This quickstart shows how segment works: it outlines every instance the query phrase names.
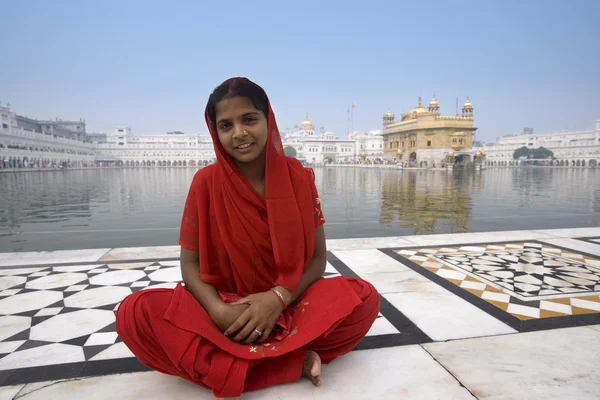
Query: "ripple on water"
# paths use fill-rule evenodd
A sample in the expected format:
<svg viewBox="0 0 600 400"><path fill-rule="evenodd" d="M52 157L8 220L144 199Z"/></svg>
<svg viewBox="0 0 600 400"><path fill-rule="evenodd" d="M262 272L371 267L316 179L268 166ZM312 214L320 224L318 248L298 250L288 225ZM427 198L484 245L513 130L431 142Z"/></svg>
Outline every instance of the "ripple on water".
<svg viewBox="0 0 600 400"><path fill-rule="evenodd" d="M600 224L600 171L590 169L549 169L545 168L493 169L478 172L409 170L400 171L352 168L315 168L316 180L327 222L326 231L328 238L390 236L418 234L527 229L542 229L591 226ZM135 168L57 172L0 174L0 192L3 196L0 211L0 251L69 249L74 248L127 247L176 244L183 206L195 169Z"/></svg>

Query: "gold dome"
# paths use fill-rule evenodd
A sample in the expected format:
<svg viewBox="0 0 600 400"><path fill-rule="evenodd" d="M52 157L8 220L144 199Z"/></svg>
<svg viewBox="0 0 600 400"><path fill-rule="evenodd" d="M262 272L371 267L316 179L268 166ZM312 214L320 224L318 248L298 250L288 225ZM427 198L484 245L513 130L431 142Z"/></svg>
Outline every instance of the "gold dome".
<svg viewBox="0 0 600 400"><path fill-rule="evenodd" d="M435 95L429 104L430 109L431 108L435 108L439 107L438 101L436 100Z"/></svg>
<svg viewBox="0 0 600 400"><path fill-rule="evenodd" d="M470 101L468 97L463 106L464 109L473 109L472 103Z"/></svg>
<svg viewBox="0 0 600 400"><path fill-rule="evenodd" d="M414 108L409 112L412 114L416 114L427 113L428 111L426 108L421 105L418 106Z"/></svg>
<svg viewBox="0 0 600 400"><path fill-rule="evenodd" d="M409 112L411 114L417 114L426 113L429 111L422 105L421 98L419 95L418 101L418 105Z"/></svg>
<svg viewBox="0 0 600 400"><path fill-rule="evenodd" d="M428 114L429 110L422 105L421 97L419 97L418 105L408 112L406 113L402 113L402 121L404 121L410 118L415 118L419 114Z"/></svg>
<svg viewBox="0 0 600 400"><path fill-rule="evenodd" d="M308 113L306 113L306 119L302 121L301 126L302 129L305 130L312 130L313 128L312 120L308 119Z"/></svg>
<svg viewBox="0 0 600 400"><path fill-rule="evenodd" d="M393 113L392 114L389 110L382 116L386 119L393 119L395 117Z"/></svg>

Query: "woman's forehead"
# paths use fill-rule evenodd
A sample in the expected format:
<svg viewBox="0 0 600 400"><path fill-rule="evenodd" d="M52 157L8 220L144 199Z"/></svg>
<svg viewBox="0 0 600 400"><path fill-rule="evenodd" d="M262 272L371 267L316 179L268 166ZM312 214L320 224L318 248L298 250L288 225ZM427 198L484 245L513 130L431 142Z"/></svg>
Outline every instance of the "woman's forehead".
<svg viewBox="0 0 600 400"><path fill-rule="evenodd" d="M251 100L245 97L235 96L237 97L226 98L220 101L216 105L216 114L217 120L222 119L227 119L234 118L241 115L246 114L250 112L258 112Z"/></svg>

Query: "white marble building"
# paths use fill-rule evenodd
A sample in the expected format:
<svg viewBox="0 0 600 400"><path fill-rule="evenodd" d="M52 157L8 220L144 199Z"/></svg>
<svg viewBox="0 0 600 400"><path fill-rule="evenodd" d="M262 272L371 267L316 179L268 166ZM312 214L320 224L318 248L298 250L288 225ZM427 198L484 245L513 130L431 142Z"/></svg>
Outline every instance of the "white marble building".
<svg viewBox="0 0 600 400"><path fill-rule="evenodd" d="M121 126L108 133L87 133L84 119L77 121L65 121L57 119L53 121L36 120L18 115L11 111L9 105L4 106L0 105L0 115L2 122L0 126L0 168L34 168L99 166L104 165L129 166L201 166L214 162L216 158L210 136L198 134L186 134L182 132L169 132L165 134L133 134L132 129L126 126ZM283 147L293 147L296 151L296 157L309 164L339 163L372 160L383 158L383 138L380 131L374 131L361 135L355 132L345 139L337 138L334 133L325 131L322 126L318 134L308 118L289 132L282 132Z"/></svg>
<svg viewBox="0 0 600 400"><path fill-rule="evenodd" d="M381 158L384 156L383 141L383 137L380 130L374 130L362 135L360 135L356 132L350 135L350 138L354 140L356 144L355 154L358 159L372 159Z"/></svg>
<svg viewBox="0 0 600 400"><path fill-rule="evenodd" d="M346 162L370 159L374 159L383 157L383 139L379 131L372 131L364 135L360 135L356 132L352 134L346 139L337 138L333 132L327 132L322 126L317 134L312 122L308 117L298 126L288 132L282 132L282 138L284 147L293 147L296 151L296 157L304 161L309 164L316 164Z"/></svg>
<svg viewBox="0 0 600 400"><path fill-rule="evenodd" d="M39 121L17 115L10 110L10 104L0 105L0 168L26 168L31 167L42 168L62 165L67 166L78 166L89 165L93 163L96 155L91 143L84 139L85 127L85 121L64 121L60 120L52 121Z"/></svg>
<svg viewBox="0 0 600 400"><path fill-rule="evenodd" d="M185 134L181 132L172 132L154 135L150 134L138 135L133 135L130 127L118 127L112 132L102 135L94 135L93 145L98 154L98 158L108 161L118 160L125 166L199 166L214 162L216 158L210 136L197 134Z"/></svg>
<svg viewBox="0 0 600 400"><path fill-rule="evenodd" d="M582 131L572 131L553 133L536 133L531 129L524 129L523 133L503 136L497 139L495 143L473 148L477 151L486 152L486 164L491 165L506 165L514 162L513 155L515 150L524 146L533 149L543 147L552 151L556 159L571 166L597 165L600 161L600 120L596 120L594 129Z"/></svg>
<svg viewBox="0 0 600 400"><path fill-rule="evenodd" d="M117 127L114 131L107 133L86 133L85 121L65 121L57 119L53 121L36 120L18 115L10 110L10 105L0 105L0 168L25 168L78 167L98 165L143 166L194 166L203 165L213 162L216 158L210 136L197 134L185 134L181 132L172 132L156 135L148 134L134 135L130 127Z"/></svg>

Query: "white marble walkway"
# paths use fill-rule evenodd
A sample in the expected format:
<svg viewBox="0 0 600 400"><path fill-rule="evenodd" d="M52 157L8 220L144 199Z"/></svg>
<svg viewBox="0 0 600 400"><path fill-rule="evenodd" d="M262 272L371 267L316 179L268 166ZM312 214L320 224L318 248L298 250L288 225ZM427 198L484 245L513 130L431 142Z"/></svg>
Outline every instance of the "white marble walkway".
<svg viewBox="0 0 600 400"><path fill-rule="evenodd" d="M325 385L314 389L306 380L243 395L248 399L311 399L318 398L363 399L545 399L552 398L597 399L600 392L600 263L600 227L558 230L500 232L382 238L330 240L327 276L358 276L371 282L379 290L382 301L381 315L358 349L324 367ZM121 299L131 292L154 287L173 287L180 279L177 245L161 247L101 249L31 253L0 253L0 399L105 399L117 396L123 399L213 399L212 393L185 381L142 369L114 332L114 311ZM422 254L449 259L456 265L433 262ZM483 282L483 278L497 274L498 282ZM470 265L487 272L463 272ZM541 297L542 290L554 295Z"/></svg>

